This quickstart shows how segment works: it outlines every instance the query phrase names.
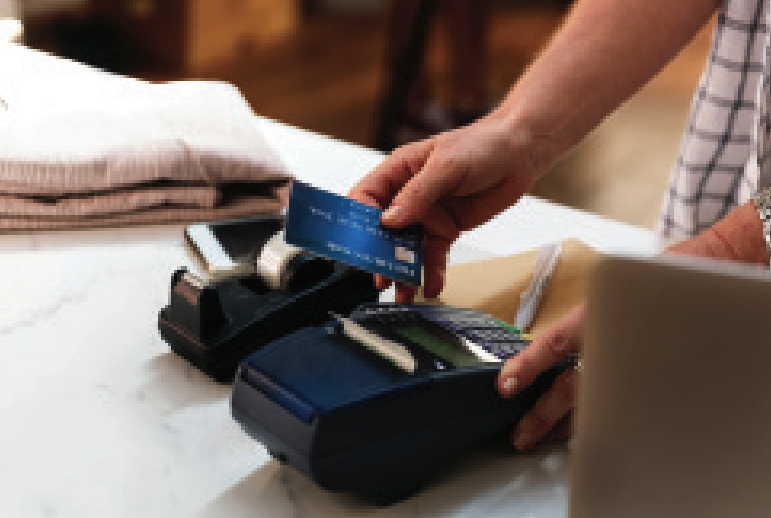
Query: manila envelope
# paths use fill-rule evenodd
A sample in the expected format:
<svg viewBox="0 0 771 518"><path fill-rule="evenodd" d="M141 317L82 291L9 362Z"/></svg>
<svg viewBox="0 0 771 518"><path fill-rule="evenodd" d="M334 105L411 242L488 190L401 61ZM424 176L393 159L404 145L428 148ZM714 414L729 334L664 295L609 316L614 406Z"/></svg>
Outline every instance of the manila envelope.
<svg viewBox="0 0 771 518"><path fill-rule="evenodd" d="M473 309L484 312L511 324L515 322L521 294L528 287L537 250L520 254L449 266L447 272L445 288L437 299L422 301ZM599 256L598 252L577 240L566 240L563 244L563 251L552 276L543 294L529 333L534 336L547 330L572 308L585 300L587 293L587 283L589 275Z"/></svg>

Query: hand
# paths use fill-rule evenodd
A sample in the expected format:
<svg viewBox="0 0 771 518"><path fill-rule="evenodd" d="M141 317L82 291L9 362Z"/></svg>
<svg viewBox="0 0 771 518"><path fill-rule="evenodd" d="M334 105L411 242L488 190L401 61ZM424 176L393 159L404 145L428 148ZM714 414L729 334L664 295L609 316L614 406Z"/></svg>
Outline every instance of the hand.
<svg viewBox="0 0 771 518"><path fill-rule="evenodd" d="M570 355L580 353L583 343L583 328L585 305L581 304L573 309L548 331L534 340L530 345L517 355L506 362L497 380L498 389L503 397L510 397L531 384L537 376ZM519 423L511 436L511 442L519 451L526 451L545 438L562 440L570 436L572 429L572 411L575 405L579 375L575 369L569 368L558 377L550 388Z"/></svg>
<svg viewBox="0 0 771 518"><path fill-rule="evenodd" d="M664 255L672 254L696 256L742 263L759 265L767 267L769 263L769 250L764 237L763 223L758 215L753 202L749 202L734 209L711 227L694 237L676 244L664 251Z"/></svg>
<svg viewBox="0 0 771 518"><path fill-rule="evenodd" d="M763 235L763 225L753 205L749 202L731 211L728 215L711 227L697 236L674 245L667 249L664 254L685 255L767 266L769 261L769 252ZM585 311L585 303L574 308L551 329L537 338L519 354L506 362L497 380L497 387L503 397L510 397L531 384L537 376L571 354L578 354L583 346L583 327ZM537 402L512 433L511 442L520 450L528 450L546 437L557 439L567 438L571 434L572 414L579 381L577 372L573 369L568 369L559 376L552 386Z"/></svg>
<svg viewBox="0 0 771 518"><path fill-rule="evenodd" d="M348 193L350 197L364 203L387 209L382 218L383 225L398 228L417 222L423 223L426 233L424 248L424 295L429 298L437 297L443 287L448 253L451 246L461 233L484 223L517 201L528 190L551 163L548 138L537 138L520 128L512 127L503 116L490 115L469 126L398 148ZM397 283L397 302L410 302L414 295L414 289ZM378 288L385 289L391 283L386 278L377 277Z"/></svg>

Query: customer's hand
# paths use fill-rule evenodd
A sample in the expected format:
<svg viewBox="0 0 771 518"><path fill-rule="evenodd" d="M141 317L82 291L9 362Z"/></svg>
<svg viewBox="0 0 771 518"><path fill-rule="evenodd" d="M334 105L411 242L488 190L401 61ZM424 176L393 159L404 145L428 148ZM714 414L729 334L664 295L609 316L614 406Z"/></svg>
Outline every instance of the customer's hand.
<svg viewBox="0 0 771 518"><path fill-rule="evenodd" d="M382 218L383 225L398 228L417 222L423 223L426 233L424 252L424 295L430 298L437 296L443 287L448 251L460 233L480 225L513 204L528 190L551 163L550 144L546 138L537 138L520 128L513 126L502 116L490 115L469 126L441 134L426 140L404 146L396 150L351 190L347 195L361 202L387 209ZM409 286L397 285L397 302L410 302L415 292ZM391 281L378 276L377 283L381 289L387 288Z"/></svg>
<svg viewBox="0 0 771 518"><path fill-rule="evenodd" d="M569 355L579 353L583 344L583 329L585 305L581 304L573 309L548 331L536 338L530 345L517 355L506 362L497 380L498 389L503 397L511 397L528 386L543 372L554 366ZM579 379L579 373L573 368L566 370L558 377L550 388L519 423L511 435L511 442L518 450L526 451L546 438L558 440L569 437L572 430L572 416Z"/></svg>

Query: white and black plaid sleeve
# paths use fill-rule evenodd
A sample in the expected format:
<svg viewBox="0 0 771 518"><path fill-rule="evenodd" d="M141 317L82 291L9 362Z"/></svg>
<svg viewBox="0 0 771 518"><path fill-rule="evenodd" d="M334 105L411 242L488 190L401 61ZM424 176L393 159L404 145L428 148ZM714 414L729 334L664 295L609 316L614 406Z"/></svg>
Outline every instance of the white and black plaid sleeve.
<svg viewBox="0 0 771 518"><path fill-rule="evenodd" d="M693 101L689 122L673 172L668 192L664 199L658 231L663 241L668 242L693 236L709 227L737 205L750 197L768 176L766 159L770 126L768 112L768 46L769 42L768 5L771 0L726 0L720 11L706 68Z"/></svg>

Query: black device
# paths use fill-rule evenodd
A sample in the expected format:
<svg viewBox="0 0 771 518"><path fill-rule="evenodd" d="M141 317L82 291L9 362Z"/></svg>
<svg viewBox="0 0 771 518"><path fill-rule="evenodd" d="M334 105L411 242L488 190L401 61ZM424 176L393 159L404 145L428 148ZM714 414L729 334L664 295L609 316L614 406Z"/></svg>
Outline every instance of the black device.
<svg viewBox="0 0 771 518"><path fill-rule="evenodd" d="M233 416L252 437L264 444L273 456L304 473L326 490L355 492L382 505L407 497L421 488L439 468L466 450L511 429L566 366L562 364L542 374L531 386L509 400L498 396L494 382L505 359L520 352L530 341L515 329L486 314L466 309L429 305L368 304L327 325L307 328L279 339L247 358L239 368L231 400Z"/></svg>
<svg viewBox="0 0 771 518"><path fill-rule="evenodd" d="M184 229L184 242L193 253L208 280L215 280L246 275L254 273L254 260L268 241L285 227L284 217L280 215L266 215L249 218L210 223L193 224Z"/></svg>
<svg viewBox="0 0 771 518"><path fill-rule="evenodd" d="M285 288L294 281L298 273L303 272L303 279L312 278L320 278L329 272L331 263L318 256L308 253L297 247L287 244L283 238L283 230L285 226L285 216L272 214L218 222L191 225L186 228L184 233L185 243L198 261L204 273L206 280L210 282L252 275L259 275L273 288Z"/></svg>
<svg viewBox="0 0 771 518"><path fill-rule="evenodd" d="M284 221L283 216L261 216L253 218L192 226L185 231L185 240L202 260L206 275L201 277L183 268L173 274L169 304L159 312L159 328L161 335L173 351L219 382L231 382L240 361L261 347L287 334L308 326L319 325L328 320L330 311L347 313L362 303L377 300L379 293L370 274L286 245L281 238Z"/></svg>

